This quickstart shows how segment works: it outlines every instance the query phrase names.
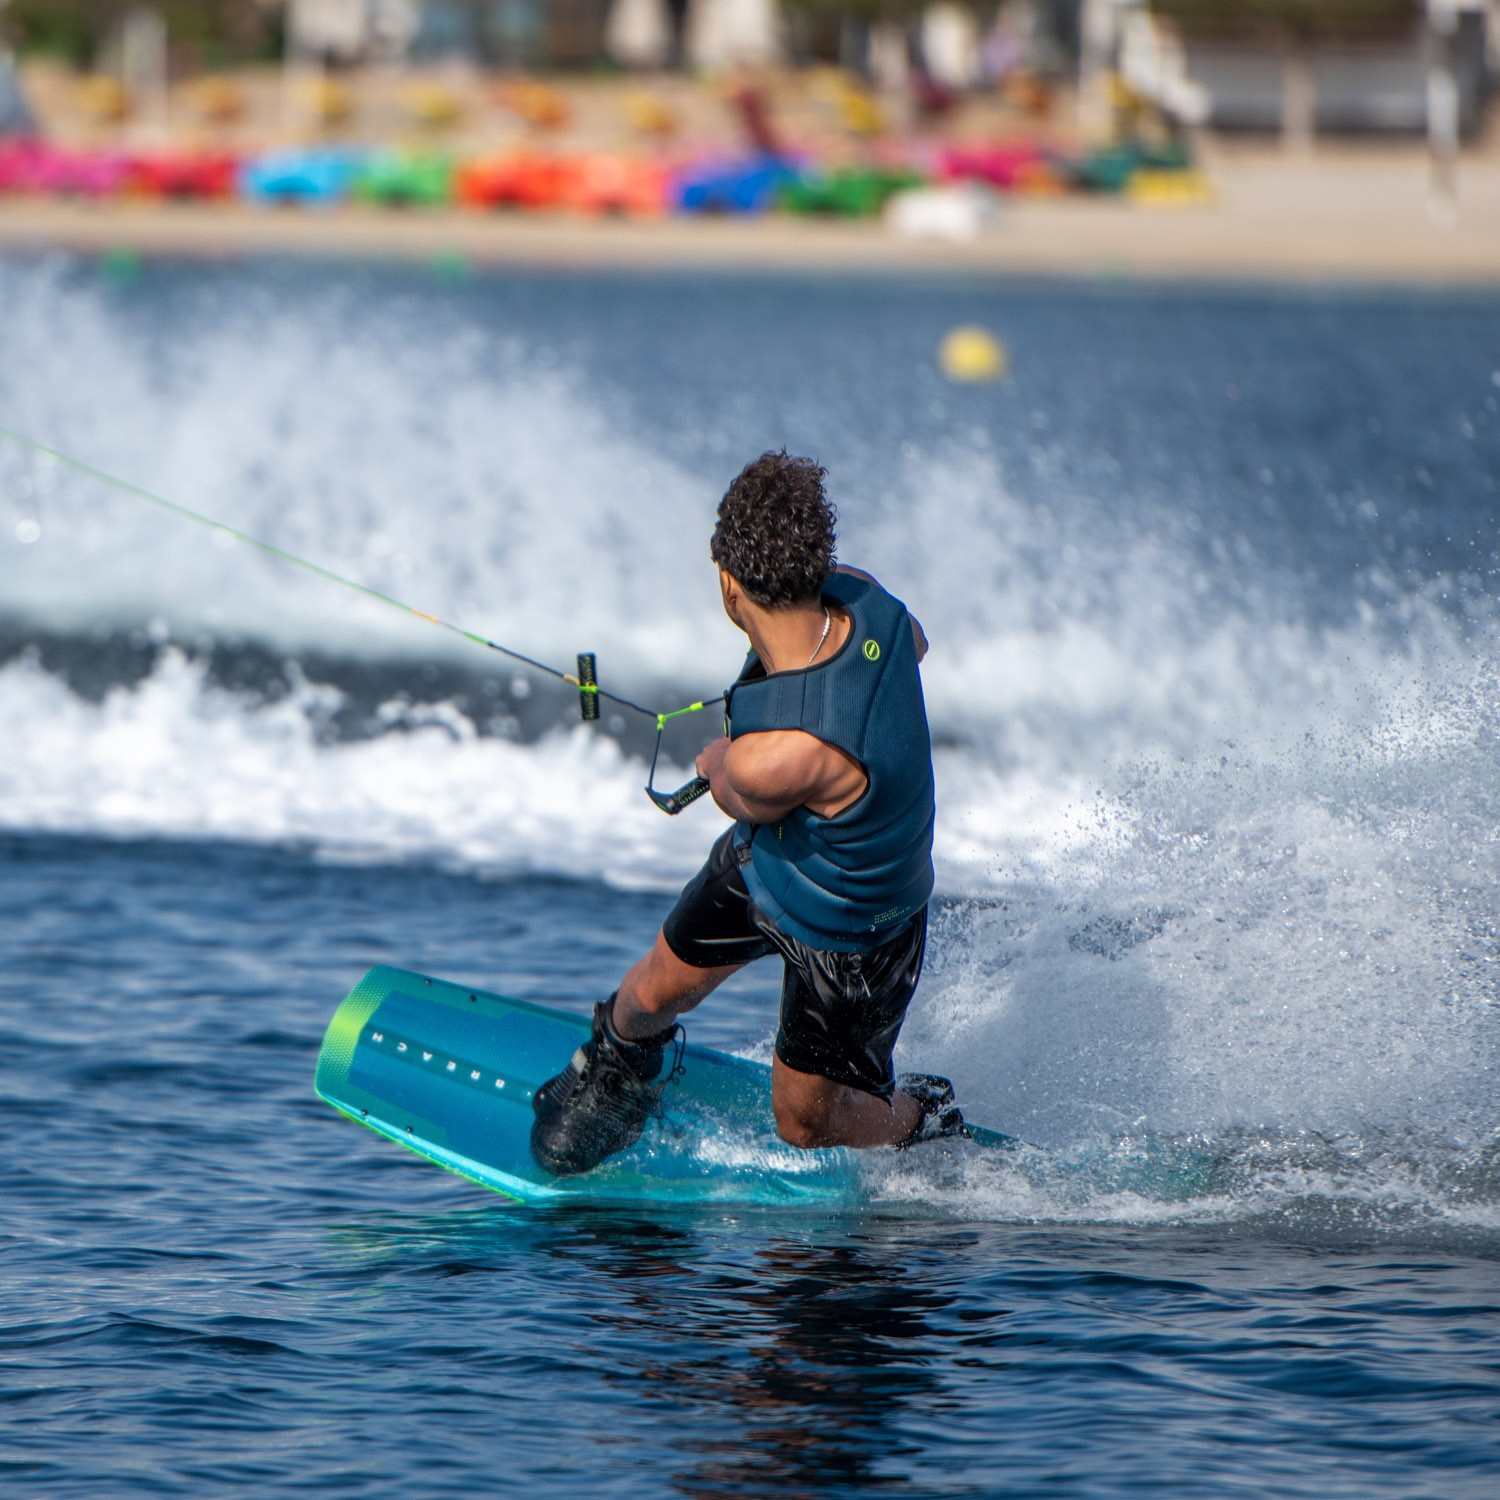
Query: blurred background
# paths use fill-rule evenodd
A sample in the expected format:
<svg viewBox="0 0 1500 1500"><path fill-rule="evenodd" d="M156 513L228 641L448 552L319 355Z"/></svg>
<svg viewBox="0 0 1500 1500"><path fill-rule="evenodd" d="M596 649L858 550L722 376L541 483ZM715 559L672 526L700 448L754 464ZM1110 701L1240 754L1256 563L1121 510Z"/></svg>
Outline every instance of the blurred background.
<svg viewBox="0 0 1500 1500"><path fill-rule="evenodd" d="M260 224L241 233L336 237L349 246L450 243L470 254L504 254L516 224L481 223L484 214L560 224L609 220L599 245L620 244L622 222L653 227L630 238L630 253L689 255L677 231L692 218L760 225L755 243L779 254L799 223L808 254L939 255L1039 267L1114 254L1130 265L1234 270L1255 265L1489 277L1497 149L1488 111L1500 55L1500 6L1492 0L586 0L224 0L147 6L124 0L3 0L0 24L0 237L91 241L123 228L58 212L83 206L128 211L138 237L173 236L145 211L153 204L417 207L428 215L420 227L321 215L310 225ZM867 230L816 252L808 223ZM1136 211L1098 220L1103 204Z"/></svg>

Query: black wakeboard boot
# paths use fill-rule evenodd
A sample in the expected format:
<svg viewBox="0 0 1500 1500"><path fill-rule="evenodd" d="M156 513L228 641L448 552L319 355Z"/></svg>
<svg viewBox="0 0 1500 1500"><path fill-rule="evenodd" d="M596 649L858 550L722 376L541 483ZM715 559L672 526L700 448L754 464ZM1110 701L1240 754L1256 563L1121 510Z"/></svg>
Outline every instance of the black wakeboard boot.
<svg viewBox="0 0 1500 1500"><path fill-rule="evenodd" d="M954 1089L950 1080L936 1075L910 1073L897 1076L897 1087L916 1101L921 1111L919 1118L911 1133L895 1147L899 1150L930 1141L947 1138L971 1138L961 1110L956 1104Z"/></svg>
<svg viewBox="0 0 1500 1500"><path fill-rule="evenodd" d="M681 1028L675 1023L657 1035L640 1042L627 1041L615 1032L611 1018L614 995L595 1007L591 1038L577 1049L566 1069L538 1088L533 1099L534 1119L530 1140L533 1156L544 1169L555 1176L574 1175L589 1171L609 1156L627 1148L639 1138L648 1120L658 1111L662 1090L681 1073ZM667 1046L676 1040L677 1053L671 1072L659 1081Z"/></svg>

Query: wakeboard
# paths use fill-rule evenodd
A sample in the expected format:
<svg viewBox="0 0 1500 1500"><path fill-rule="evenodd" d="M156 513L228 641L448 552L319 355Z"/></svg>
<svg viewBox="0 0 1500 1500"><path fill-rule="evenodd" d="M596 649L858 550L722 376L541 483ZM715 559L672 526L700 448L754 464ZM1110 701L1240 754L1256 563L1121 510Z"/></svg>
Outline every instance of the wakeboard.
<svg viewBox="0 0 1500 1500"><path fill-rule="evenodd" d="M854 1201L861 1194L860 1153L843 1149L801 1150L778 1140L770 1113L770 1068L763 1063L691 1044L685 1046L683 1075L664 1093L662 1113L635 1146L581 1177L554 1178L534 1162L529 1148L533 1095L589 1036L590 1018L389 967L371 969L344 999L327 1028L317 1065L316 1092L335 1109L391 1140L486 1188L528 1204L566 1199L783 1203ZM1014 1138L972 1125L974 1144L983 1148L1019 1146Z"/></svg>

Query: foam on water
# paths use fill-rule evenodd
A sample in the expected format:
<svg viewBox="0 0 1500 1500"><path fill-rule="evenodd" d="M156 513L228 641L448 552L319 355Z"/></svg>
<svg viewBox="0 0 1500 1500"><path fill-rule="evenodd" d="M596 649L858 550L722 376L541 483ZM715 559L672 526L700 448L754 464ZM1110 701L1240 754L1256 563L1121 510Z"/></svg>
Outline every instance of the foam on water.
<svg viewBox="0 0 1500 1500"><path fill-rule="evenodd" d="M703 559L702 494L642 441L603 423L574 372L550 368L529 349L504 339L483 342L471 329L435 328L422 340L335 293L295 316L281 316L265 292L159 344L143 339L88 290L71 286L60 271L10 271L0 286L0 316L7 326L7 367L0 386L11 425L37 439L367 585L527 651L557 655L560 625L570 641L609 643L617 671L702 666L687 613L714 593ZM157 618L188 632L201 628L297 647L420 655L465 650L393 613L37 457L7 448L0 456L7 605L59 629ZM648 524L652 569L638 565L642 536L628 525L632 514ZM660 579L699 579L699 595L661 588ZM90 398L77 391L82 350ZM735 660L727 645L713 681Z"/></svg>
<svg viewBox="0 0 1500 1500"><path fill-rule="evenodd" d="M1059 489L1045 504L1023 494L983 432L949 431L885 472L833 477L872 500L844 507L844 556L885 575L921 616L934 645L924 675L938 742L940 918L902 1056L953 1073L977 1118L1070 1151L1210 1132L1228 1175L1194 1199L1197 1216L1319 1200L1493 1220L1494 1098L1500 958L1500 755L1490 598L1482 581L1361 570L1345 606L1316 619L1260 549L1251 517L1215 528L1173 498ZM6 423L314 560L560 665L593 646L617 689L674 703L733 676L740 644L723 622L703 546L712 500L727 476L627 422L588 377L519 334L421 322L421 307L359 308L329 292L285 318L266 290L164 346L56 267L0 273ZM335 859L424 860L489 872L599 873L598 830L610 829L607 879L667 889L694 868L717 821L708 809L665 820L641 796L644 762L609 734L563 723L536 740L495 733L455 700L412 702L396 666L424 656L469 661L447 637L47 463L0 448L0 565L4 613L38 639L149 629L151 670L91 697L23 651L0 667L0 712L24 728L0 762L0 827L295 844ZM392 668L393 691L373 733L341 739L325 733L339 690L308 672L272 701L213 679L204 640L251 639L296 659L312 651ZM1185 1212L1171 1192L1095 1172L1085 1201L1043 1167L985 1162L952 1184L955 1199L1004 1216L1151 1219ZM896 1172L882 1191L942 1193L942 1184Z"/></svg>
<svg viewBox="0 0 1500 1500"><path fill-rule="evenodd" d="M1351 1131L1345 1133L1228 1131L1175 1138L1120 1135L1073 1141L1050 1150L954 1155L945 1163L926 1158L892 1163L873 1157L865 1169L871 1195L884 1202L942 1209L959 1217L1020 1223L1167 1225L1254 1225L1326 1244L1372 1234L1445 1240L1457 1235L1488 1241L1500 1225L1500 1133L1405 1131L1395 1137Z"/></svg>

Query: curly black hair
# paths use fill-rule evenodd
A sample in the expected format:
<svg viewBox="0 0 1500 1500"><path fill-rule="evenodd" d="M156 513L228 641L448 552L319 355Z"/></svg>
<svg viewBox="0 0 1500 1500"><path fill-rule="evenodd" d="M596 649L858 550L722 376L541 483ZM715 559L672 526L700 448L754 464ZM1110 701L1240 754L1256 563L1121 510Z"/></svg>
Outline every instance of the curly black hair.
<svg viewBox="0 0 1500 1500"><path fill-rule="evenodd" d="M710 546L712 560L739 583L751 600L768 609L815 600L835 563L837 512L824 493L826 470L810 458L789 456L784 448L778 452L767 452L746 466L728 488L720 504Z"/></svg>

